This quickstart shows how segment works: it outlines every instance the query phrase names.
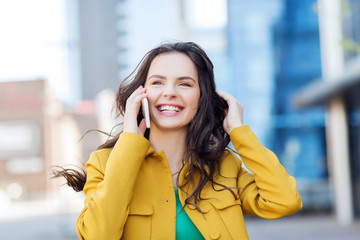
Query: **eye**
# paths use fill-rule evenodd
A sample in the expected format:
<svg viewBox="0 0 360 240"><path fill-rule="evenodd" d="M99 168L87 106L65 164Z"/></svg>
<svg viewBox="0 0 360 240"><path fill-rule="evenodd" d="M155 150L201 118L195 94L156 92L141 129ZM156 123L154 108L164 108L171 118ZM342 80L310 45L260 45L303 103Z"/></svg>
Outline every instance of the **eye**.
<svg viewBox="0 0 360 240"><path fill-rule="evenodd" d="M190 84L186 82L182 82L179 84L180 86L191 87L191 84Z"/></svg>
<svg viewBox="0 0 360 240"><path fill-rule="evenodd" d="M160 81L156 80L151 83L153 85L160 85L163 83Z"/></svg>

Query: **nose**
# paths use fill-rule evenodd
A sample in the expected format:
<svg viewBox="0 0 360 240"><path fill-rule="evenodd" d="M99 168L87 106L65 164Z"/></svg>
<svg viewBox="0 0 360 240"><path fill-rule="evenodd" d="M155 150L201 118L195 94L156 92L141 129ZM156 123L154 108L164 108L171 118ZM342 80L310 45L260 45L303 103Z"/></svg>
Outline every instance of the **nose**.
<svg viewBox="0 0 360 240"><path fill-rule="evenodd" d="M166 84L168 85L165 85L163 92L163 96L166 97L170 97L168 98L175 97L177 95L177 91L175 86L171 84Z"/></svg>

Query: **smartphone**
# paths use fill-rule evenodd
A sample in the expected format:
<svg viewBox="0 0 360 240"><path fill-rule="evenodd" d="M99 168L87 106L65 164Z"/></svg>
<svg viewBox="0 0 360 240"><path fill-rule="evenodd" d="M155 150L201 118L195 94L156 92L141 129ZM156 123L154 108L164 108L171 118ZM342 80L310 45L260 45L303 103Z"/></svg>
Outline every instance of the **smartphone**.
<svg viewBox="0 0 360 240"><path fill-rule="evenodd" d="M149 99L145 98L143 99L142 100L142 112L145 119L146 127L149 128L150 128L150 118L149 107L148 100Z"/></svg>

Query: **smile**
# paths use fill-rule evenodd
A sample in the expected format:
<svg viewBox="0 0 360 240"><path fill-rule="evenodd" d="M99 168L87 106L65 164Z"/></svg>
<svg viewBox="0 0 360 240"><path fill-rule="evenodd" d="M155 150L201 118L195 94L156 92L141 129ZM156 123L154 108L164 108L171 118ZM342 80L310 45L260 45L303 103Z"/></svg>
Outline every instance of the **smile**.
<svg viewBox="0 0 360 240"><path fill-rule="evenodd" d="M162 105L157 107L160 112L167 113L175 113L181 111L183 108L179 106L169 105Z"/></svg>

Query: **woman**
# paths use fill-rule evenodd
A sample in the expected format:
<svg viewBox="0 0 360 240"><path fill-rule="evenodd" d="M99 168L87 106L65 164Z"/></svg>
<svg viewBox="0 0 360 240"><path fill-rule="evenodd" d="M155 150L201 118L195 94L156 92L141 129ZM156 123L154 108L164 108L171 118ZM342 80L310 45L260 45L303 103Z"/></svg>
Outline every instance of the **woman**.
<svg viewBox="0 0 360 240"><path fill-rule="evenodd" d="M212 64L205 52L196 44L190 42L180 43L164 44L150 51L143 59L134 75L133 80L129 78L122 83L117 94L117 107L120 113L124 115L123 132L100 147L100 149L92 153L86 165L86 182L84 187L84 176L65 171L57 173L70 179L69 184L76 189L82 189L86 195L84 206L76 224L80 239L248 239L244 222L243 215L254 215L271 219L293 214L301 208L302 204L294 178L289 176L271 151L263 147L247 125L243 125L243 107L232 95L216 92ZM151 124L151 128L147 131L140 107L143 98L148 98ZM227 146L231 140L241 160ZM242 160L246 166L252 173L248 172L242 167Z"/></svg>

